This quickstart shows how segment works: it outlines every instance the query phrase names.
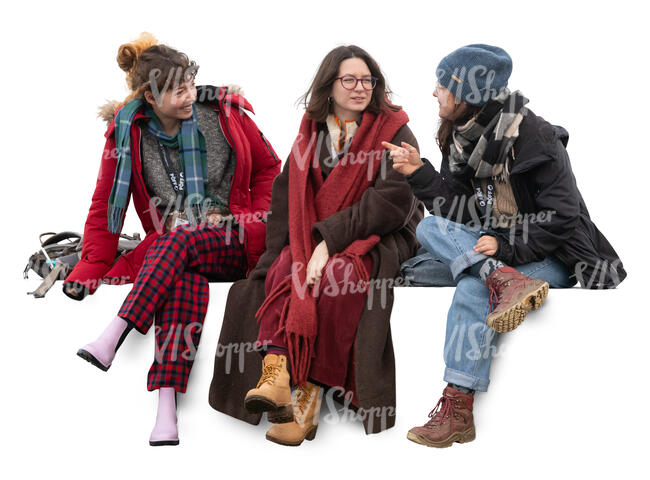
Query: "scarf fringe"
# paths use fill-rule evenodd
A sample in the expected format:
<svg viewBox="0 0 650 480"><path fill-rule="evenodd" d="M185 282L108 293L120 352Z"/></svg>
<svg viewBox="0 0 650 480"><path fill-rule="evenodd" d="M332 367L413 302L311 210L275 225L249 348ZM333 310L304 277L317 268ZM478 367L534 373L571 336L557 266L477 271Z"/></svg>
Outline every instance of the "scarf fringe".
<svg viewBox="0 0 650 480"><path fill-rule="evenodd" d="M341 258L348 259L352 265L354 272L357 276L364 286L363 293L367 293L369 291L370 283L370 276L367 271L363 262L362 256L356 253L344 251L344 252L336 254L331 258Z"/></svg>
<svg viewBox="0 0 650 480"><path fill-rule="evenodd" d="M278 328L274 335L277 336L283 334L286 330L286 320L288 316L288 311L290 303L290 295L287 295L280 314L280 319Z"/></svg>
<svg viewBox="0 0 650 480"><path fill-rule="evenodd" d="M113 205L108 205L108 230L112 233L116 234L121 232L122 228L122 223L125 210L124 208Z"/></svg>
<svg viewBox="0 0 650 480"><path fill-rule="evenodd" d="M307 380L312 358L314 355L315 340L317 336L305 336L289 332L287 332L287 344L289 355L289 361L294 383L299 386L304 384Z"/></svg>

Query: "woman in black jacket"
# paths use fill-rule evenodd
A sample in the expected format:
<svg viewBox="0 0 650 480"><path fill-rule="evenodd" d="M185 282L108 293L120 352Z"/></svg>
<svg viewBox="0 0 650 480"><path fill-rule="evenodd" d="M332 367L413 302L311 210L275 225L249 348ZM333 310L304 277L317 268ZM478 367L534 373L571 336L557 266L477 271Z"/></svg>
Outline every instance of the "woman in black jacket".
<svg viewBox="0 0 650 480"><path fill-rule="evenodd" d="M434 448L474 440L475 432L472 412L474 391L487 391L491 359L499 332L511 331L524 320L527 312L540 306L546 297L549 287L564 288L580 283L583 288L615 288L627 275L616 252L592 222L575 181L566 149L569 134L561 127L553 126L526 108L527 99L518 91L511 93L506 87L512 68L512 60L502 48L477 44L459 48L441 60L436 73L438 81L433 94L439 100L441 121L437 137L443 156L440 173L411 146L385 144L391 151L395 169L405 175L414 193L431 212L418 226L418 238L430 256L430 262L441 262L448 265L457 287L448 315L445 345L445 380L448 384L425 426L410 429L408 439ZM440 279L431 279L432 284L440 284Z"/></svg>

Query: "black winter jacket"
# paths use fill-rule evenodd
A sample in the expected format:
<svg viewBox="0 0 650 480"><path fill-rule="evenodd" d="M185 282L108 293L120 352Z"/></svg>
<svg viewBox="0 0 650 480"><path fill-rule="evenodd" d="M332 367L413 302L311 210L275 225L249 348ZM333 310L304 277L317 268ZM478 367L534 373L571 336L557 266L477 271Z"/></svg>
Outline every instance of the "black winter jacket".
<svg viewBox="0 0 650 480"><path fill-rule="evenodd" d="M569 136L564 128L552 125L529 110L519 129L519 136L514 145L514 154L509 156L510 181L516 202L523 221L512 229L497 229L486 232L497 239L498 249L494 257L513 267L541 260L548 255L553 255L566 265L583 288L615 288L626 276L622 262L611 245L591 220L586 206L576 184L566 149ZM443 216L456 222L468 224L479 222L480 216L470 178L452 174L449 169L448 157L444 156L439 173L428 160L423 159L424 165L407 177L415 196L421 200L432 214Z"/></svg>

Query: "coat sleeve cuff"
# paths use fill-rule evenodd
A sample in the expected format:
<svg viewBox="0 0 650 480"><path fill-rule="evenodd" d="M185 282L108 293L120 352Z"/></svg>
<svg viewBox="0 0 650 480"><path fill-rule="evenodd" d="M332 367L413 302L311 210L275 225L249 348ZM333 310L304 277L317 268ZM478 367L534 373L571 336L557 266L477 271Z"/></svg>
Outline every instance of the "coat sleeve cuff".
<svg viewBox="0 0 650 480"><path fill-rule="evenodd" d="M326 243L329 255L331 256L337 253L341 252L345 249L347 245L340 245L337 241L334 235L333 236L327 227L326 219L314 224L312 228L312 234L314 238L318 244L322 239Z"/></svg>
<svg viewBox="0 0 650 480"><path fill-rule="evenodd" d="M506 239L499 235L489 233L485 233L494 237L497 241L498 246L497 250L492 257L508 265L510 265L512 257L512 246Z"/></svg>
<svg viewBox="0 0 650 480"><path fill-rule="evenodd" d="M88 294L93 294L102 282L104 276L111 267L101 263L89 263L84 260L80 260L65 280L63 285L64 293L74 299L82 299ZM76 284L84 287L84 292L81 298L72 296L66 291L68 284Z"/></svg>
<svg viewBox="0 0 650 480"><path fill-rule="evenodd" d="M435 178L438 173L430 162L426 158L422 158L423 165L421 166L411 174L406 176L407 182L412 186L416 186L420 187L429 185L434 182Z"/></svg>

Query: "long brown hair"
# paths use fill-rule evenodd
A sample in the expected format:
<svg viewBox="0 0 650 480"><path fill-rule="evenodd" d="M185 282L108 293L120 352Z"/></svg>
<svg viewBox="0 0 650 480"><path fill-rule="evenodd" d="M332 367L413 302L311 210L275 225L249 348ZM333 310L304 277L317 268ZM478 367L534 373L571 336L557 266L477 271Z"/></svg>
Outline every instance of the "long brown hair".
<svg viewBox="0 0 650 480"><path fill-rule="evenodd" d="M444 157L450 154L450 144L452 140L452 134L455 127L466 123L480 111L482 107L471 105L465 102L461 102L456 105L453 113L449 119L441 119L439 125L437 133L437 143Z"/></svg>
<svg viewBox="0 0 650 480"><path fill-rule="evenodd" d="M363 49L355 45L337 47L329 52L322 61L314 78L308 90L299 100L305 107L306 113L310 118L319 122L324 122L330 112L331 106L329 99L333 83L338 75L340 64L345 60L351 58L359 58L365 62L373 77L377 79L367 110L377 114L388 109L398 112L402 108L391 103L387 96L392 93L388 87L382 72L376 61Z"/></svg>

